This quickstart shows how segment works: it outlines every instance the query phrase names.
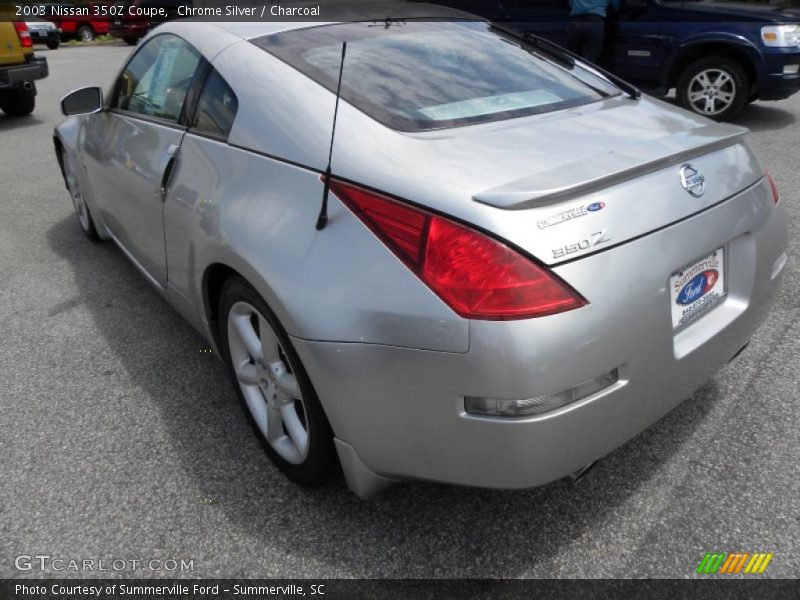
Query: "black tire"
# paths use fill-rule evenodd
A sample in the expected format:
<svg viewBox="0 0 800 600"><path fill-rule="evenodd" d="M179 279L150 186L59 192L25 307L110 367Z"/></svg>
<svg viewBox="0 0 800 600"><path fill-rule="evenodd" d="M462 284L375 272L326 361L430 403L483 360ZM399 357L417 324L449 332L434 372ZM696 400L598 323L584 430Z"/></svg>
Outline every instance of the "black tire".
<svg viewBox="0 0 800 600"><path fill-rule="evenodd" d="M83 204L86 212L85 219L82 219L73 197L74 190L70 186L68 179L68 174L70 171L70 166L69 159L64 150L62 150L62 163L65 168L65 182L76 212L76 216L80 227L89 240L93 242L98 242L102 240L99 236L90 210L84 199ZM80 190L78 184L78 192Z"/></svg>
<svg viewBox="0 0 800 600"><path fill-rule="evenodd" d="M76 31L76 35L79 40L85 42L91 42L95 40L96 36L94 30L89 26L84 25L79 27Z"/></svg>
<svg viewBox="0 0 800 600"><path fill-rule="evenodd" d="M720 121L730 120L737 116L747 104L751 94L751 83L745 69L734 59L724 56L711 56L697 60L684 69L678 80L677 87L677 99L681 106L695 113ZM715 94L712 98L713 103L708 105L715 107L709 113L697 104L705 104L705 96L693 102L689 95L693 92L699 92ZM704 72L710 73L708 80L711 85L703 87L701 83L696 80ZM713 85L724 75L727 79L722 86ZM727 93L733 95L728 103L722 101ZM716 80L710 76L714 74L720 74ZM720 108L723 103L725 108Z"/></svg>
<svg viewBox="0 0 800 600"><path fill-rule="evenodd" d="M135 46L138 42L138 38L125 38L124 41L127 45L131 46Z"/></svg>
<svg viewBox="0 0 800 600"><path fill-rule="evenodd" d="M59 48L60 44L60 42L49 42L48 41L47 46L50 50L55 50Z"/></svg>
<svg viewBox="0 0 800 600"><path fill-rule="evenodd" d="M338 460L333 442L333 433L311 382L283 327L265 302L250 284L240 277L232 276L226 281L220 294L219 313L220 348L241 405L256 436L272 462L293 482L308 487L318 487L330 481L338 472ZM296 378L303 397L302 401L308 429L309 449L305 460L298 464L289 463L271 447L259 428L248 407L235 373L231 358L228 336L228 319L232 306L239 301L247 302L258 310L265 318L276 335L288 364Z"/></svg>
<svg viewBox="0 0 800 600"><path fill-rule="evenodd" d="M26 116L32 113L35 107L35 93L24 90L12 90L0 93L0 108L8 117L21 117Z"/></svg>

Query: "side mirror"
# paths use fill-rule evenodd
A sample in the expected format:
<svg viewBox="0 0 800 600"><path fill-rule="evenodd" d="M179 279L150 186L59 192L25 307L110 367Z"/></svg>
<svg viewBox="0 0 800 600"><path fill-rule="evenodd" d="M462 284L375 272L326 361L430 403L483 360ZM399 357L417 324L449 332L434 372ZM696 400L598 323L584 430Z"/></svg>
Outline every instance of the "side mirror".
<svg viewBox="0 0 800 600"><path fill-rule="evenodd" d="M648 6L649 3L648 0L620 0L619 9L619 13L628 13L644 11Z"/></svg>
<svg viewBox="0 0 800 600"><path fill-rule="evenodd" d="M62 113L66 116L92 114L99 112L103 109L103 93L101 87L84 87L73 91L64 96L61 100L61 107Z"/></svg>

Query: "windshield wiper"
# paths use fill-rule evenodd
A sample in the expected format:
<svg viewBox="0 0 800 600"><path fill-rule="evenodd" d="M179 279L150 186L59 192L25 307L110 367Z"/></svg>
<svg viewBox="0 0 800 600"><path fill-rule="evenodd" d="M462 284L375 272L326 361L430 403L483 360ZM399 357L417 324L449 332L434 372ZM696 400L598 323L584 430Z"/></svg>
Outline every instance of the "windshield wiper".
<svg viewBox="0 0 800 600"><path fill-rule="evenodd" d="M552 59L569 69L574 68L577 61L583 61L581 57L546 39L530 33L522 33L504 25L496 23L490 23L490 27L507 34L518 40L523 48L548 55ZM594 64L590 64L591 69L598 72L601 76L624 92L632 99L639 99L642 94L640 89L621 78Z"/></svg>

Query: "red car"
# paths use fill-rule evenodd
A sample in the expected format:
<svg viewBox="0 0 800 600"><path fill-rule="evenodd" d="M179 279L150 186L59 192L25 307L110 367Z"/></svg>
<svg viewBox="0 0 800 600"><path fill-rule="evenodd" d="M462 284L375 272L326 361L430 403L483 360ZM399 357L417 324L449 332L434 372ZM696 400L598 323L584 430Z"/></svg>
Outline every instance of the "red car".
<svg viewBox="0 0 800 600"><path fill-rule="evenodd" d="M61 38L63 42L73 38L86 42L92 41L98 36L108 34L110 27L110 17L106 16L75 14L75 5L57 4L45 4L48 13L43 18L54 23L61 31ZM92 5L82 5L91 9ZM94 14L94 9L89 11Z"/></svg>

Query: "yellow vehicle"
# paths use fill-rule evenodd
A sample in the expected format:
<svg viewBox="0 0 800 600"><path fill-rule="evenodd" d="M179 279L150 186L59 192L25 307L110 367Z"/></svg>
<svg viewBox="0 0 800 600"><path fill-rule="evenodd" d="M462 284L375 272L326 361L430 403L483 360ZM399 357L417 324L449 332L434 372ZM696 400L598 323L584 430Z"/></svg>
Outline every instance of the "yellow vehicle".
<svg viewBox="0 0 800 600"><path fill-rule="evenodd" d="M25 23L20 21L0 21L0 109L9 117L25 116L33 111L35 104L36 87L34 81L48 76L47 59L34 56L32 39Z"/></svg>

